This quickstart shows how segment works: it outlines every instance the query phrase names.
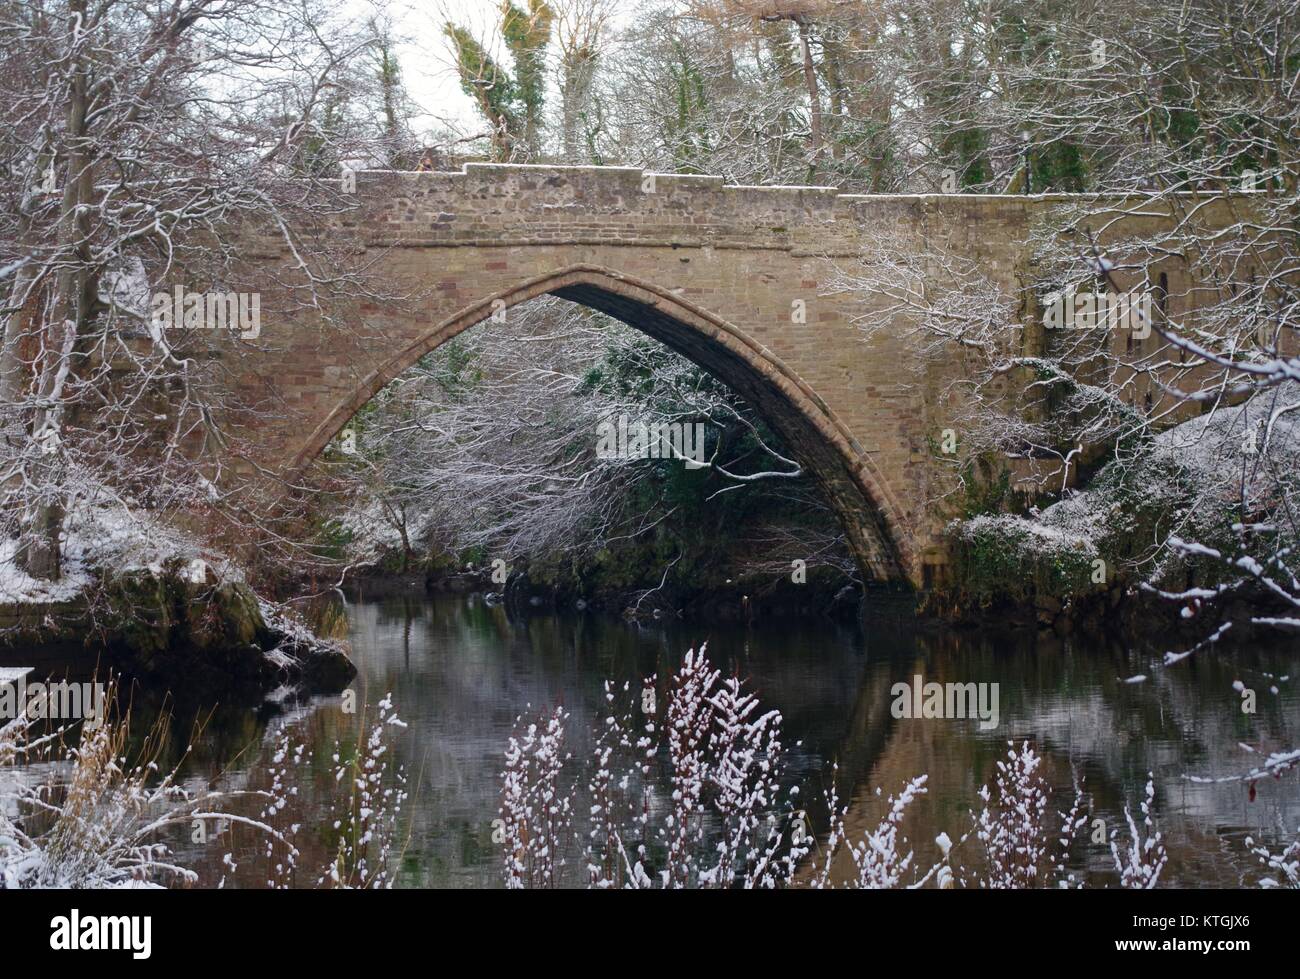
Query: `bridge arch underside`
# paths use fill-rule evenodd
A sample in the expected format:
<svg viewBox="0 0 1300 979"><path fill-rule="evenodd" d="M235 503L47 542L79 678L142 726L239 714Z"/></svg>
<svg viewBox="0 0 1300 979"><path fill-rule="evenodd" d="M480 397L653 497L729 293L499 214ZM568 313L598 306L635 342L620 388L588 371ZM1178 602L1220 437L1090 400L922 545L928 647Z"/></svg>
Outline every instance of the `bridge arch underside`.
<svg viewBox="0 0 1300 979"><path fill-rule="evenodd" d="M300 467L309 463L372 396L426 354L500 310L548 294L603 312L654 338L702 367L743 397L785 441L817 483L836 514L867 582L902 586L919 585L919 570L902 513L871 461L827 405L781 361L731 325L675 295L611 270L577 267L535 279L476 303L397 355L316 430L296 461Z"/></svg>

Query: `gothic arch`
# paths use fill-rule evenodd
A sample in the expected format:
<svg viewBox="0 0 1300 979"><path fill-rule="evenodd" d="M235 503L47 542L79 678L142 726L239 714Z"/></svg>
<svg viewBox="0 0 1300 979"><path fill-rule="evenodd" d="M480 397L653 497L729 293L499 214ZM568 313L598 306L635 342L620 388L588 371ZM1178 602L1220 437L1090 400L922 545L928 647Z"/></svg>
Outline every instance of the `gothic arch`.
<svg viewBox="0 0 1300 979"><path fill-rule="evenodd" d="M871 580L918 583L919 565L906 515L880 471L829 406L777 356L721 318L674 293L615 270L593 265L577 264L522 281L470 304L443 320L368 375L345 400L335 406L294 454L291 470L299 472L315 458L369 399L430 351L501 310L549 293L604 312L655 338L705 368L745 398L791 444L818 481L844 527L861 566Z"/></svg>

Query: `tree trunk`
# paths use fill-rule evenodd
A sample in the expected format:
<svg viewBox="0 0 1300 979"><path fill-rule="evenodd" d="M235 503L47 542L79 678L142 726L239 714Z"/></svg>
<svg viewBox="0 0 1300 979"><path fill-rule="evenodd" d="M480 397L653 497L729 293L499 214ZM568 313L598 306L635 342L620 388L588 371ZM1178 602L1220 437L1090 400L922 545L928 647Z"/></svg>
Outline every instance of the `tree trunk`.
<svg viewBox="0 0 1300 979"><path fill-rule="evenodd" d="M53 580L61 575L61 538L65 515L59 434L66 415L64 402L72 379L78 339L88 313L87 278L88 251L86 217L80 213L80 205L91 193L90 157L86 143L87 76L78 38L85 22L86 0L72 0L69 7L69 32L73 67L69 88L66 132L66 170L60 214L59 250L66 257L55 281L55 296L43 329L44 347L39 407L33 420L32 433L39 443L39 454L32 473L37 489L36 498L28 503L22 544L17 555L20 566L34 577Z"/></svg>
<svg viewBox="0 0 1300 979"><path fill-rule="evenodd" d="M561 95L562 109L562 137L566 164L576 165L587 161L580 132L580 121L583 107L587 105L590 99L596 59L595 55L584 48L573 53L563 66L563 79Z"/></svg>
<svg viewBox="0 0 1300 979"><path fill-rule="evenodd" d="M810 102L810 172L816 172L823 145L822 108L815 66L813 59L807 22L801 17L796 17L795 22L798 28L803 61L804 75Z"/></svg>

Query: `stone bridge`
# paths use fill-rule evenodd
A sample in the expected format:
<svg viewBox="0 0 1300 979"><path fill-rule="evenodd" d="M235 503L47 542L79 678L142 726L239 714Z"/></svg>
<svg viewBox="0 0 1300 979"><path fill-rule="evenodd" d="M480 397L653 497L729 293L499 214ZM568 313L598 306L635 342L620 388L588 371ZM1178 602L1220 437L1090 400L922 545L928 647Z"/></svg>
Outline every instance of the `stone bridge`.
<svg viewBox="0 0 1300 979"><path fill-rule="evenodd" d="M864 298L832 294L826 285L835 260L856 255L863 229L890 227L921 242L940 238L1015 296L1026 284L1023 240L1048 199L1035 197L954 195L864 196L841 194L835 188L727 186L717 177L644 173L641 169L468 164L462 173L355 173L355 208L340 223L360 239L361 263L385 281L407 283L417 298L405 306L359 305L347 334L324 329L308 314L276 309L274 282L290 275L297 258L270 238L247 255L264 299L258 358L245 357L235 384L242 402L265 407L246 415L256 464L292 473L310 463L369 398L428 352L501 310L548 293L603 311L654 337L707 369L749 401L797 452L839 514L859 560L875 580L925 586L943 559L939 520L925 506L937 475L931 447L945 427L939 394L946 380L960 375L961 361L922 365L905 336L877 335L868 343L852 321Z"/></svg>

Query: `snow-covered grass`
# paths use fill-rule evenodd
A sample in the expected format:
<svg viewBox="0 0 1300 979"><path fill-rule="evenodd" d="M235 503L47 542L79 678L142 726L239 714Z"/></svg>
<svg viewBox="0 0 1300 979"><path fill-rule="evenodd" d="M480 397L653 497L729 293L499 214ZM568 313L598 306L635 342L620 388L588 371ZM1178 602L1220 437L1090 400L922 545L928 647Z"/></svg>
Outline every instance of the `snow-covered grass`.
<svg viewBox="0 0 1300 979"><path fill-rule="evenodd" d="M16 559L18 541L11 539L0 540L0 604L40 604L64 602L74 599L88 588L94 579L85 567L69 563L62 578L57 581L48 581L31 577L20 568Z"/></svg>
<svg viewBox="0 0 1300 979"><path fill-rule="evenodd" d="M179 773L188 749L174 766L164 772L157 763L165 743L166 723L160 719L139 747L131 747L129 712L94 726L84 725L75 743L68 728L45 729L23 715L0 728L0 889L222 886L228 877L204 881L194 869L181 865L165 841L169 831L191 832L195 826L239 826L255 833L268 869L259 879L268 887L292 886L297 880L299 849L294 840L304 824L294 811L299 782L316 772L311 754L283 728L270 746L269 782L265 787L220 791L201 783L184 783ZM387 696L376 707L374 718L356 747L335 746L330 767L333 799L328 831L338 843L325 868L303 879L312 887L391 888L407 791L404 771L389 761L392 732L404 727ZM222 875L233 875L239 869L231 853L222 860Z"/></svg>
<svg viewBox="0 0 1300 979"><path fill-rule="evenodd" d="M1023 598L1040 594L1057 595L1076 592L1084 588L1099 553L1097 542L1086 534L1051 525L1041 521L1009 514L990 514L951 524L948 531L955 542L961 586L973 594L1010 595Z"/></svg>
<svg viewBox="0 0 1300 979"><path fill-rule="evenodd" d="M172 862L170 850L159 838L171 827L190 825L195 820L217 819L249 825L265 835L269 844L294 853L292 843L272 825L224 810L231 798L182 788L178 778L179 763L164 773L156 763L162 748L164 727L157 724L128 761L129 720L115 717L95 725L83 724L77 743L67 744L68 729L40 730L24 715L0 727L0 762L5 778L0 783L0 888L108 888L142 886L188 885L197 881L196 873ZM29 766L44 761L46 776L35 781L13 776L13 765Z"/></svg>

